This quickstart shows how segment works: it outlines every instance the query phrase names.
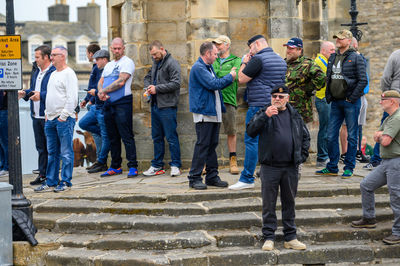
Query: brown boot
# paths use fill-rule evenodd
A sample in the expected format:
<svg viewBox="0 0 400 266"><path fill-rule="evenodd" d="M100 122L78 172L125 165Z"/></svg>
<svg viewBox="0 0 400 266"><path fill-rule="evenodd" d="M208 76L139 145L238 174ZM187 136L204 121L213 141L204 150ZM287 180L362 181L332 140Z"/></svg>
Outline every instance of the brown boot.
<svg viewBox="0 0 400 266"><path fill-rule="evenodd" d="M231 156L230 159L230 173L233 174L239 174L239 170L237 166L237 160L236 156Z"/></svg>

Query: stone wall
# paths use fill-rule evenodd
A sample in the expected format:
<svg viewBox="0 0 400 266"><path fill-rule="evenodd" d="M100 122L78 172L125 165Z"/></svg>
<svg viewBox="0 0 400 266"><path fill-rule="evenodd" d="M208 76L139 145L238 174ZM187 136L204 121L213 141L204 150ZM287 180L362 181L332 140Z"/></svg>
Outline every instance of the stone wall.
<svg viewBox="0 0 400 266"><path fill-rule="evenodd" d="M178 109L178 131L180 138L184 168L189 168L195 141L194 127L188 105L188 78L191 66L199 57L199 47L201 43L222 34L228 35L232 40L232 53L241 56L249 50L245 43L254 34L264 34L273 49L284 58L285 50L282 44L286 43L289 38L297 36L304 39L306 56L315 56L319 49L320 42L327 39L333 41L332 34L341 28L340 24L349 22L350 0L304 0L300 1L290 0L108 0L109 26L109 40L119 35L126 41L126 54L134 60L136 67L132 89L134 97L134 128L138 149L138 157L142 168L147 167L153 156L153 148L151 136L149 105L142 98L143 78L152 64L148 51L148 43L156 39L162 41L167 50L180 62L182 69L182 84L180 102ZM379 79L388 55L400 44L400 39L395 33L387 32L381 29L396 29L400 10L393 0L358 0L359 21L368 21L370 25L362 27L365 34L359 48L371 61L371 92L368 98L370 103L367 132L371 132L376 125L381 112L374 96L379 94ZM241 160L244 156L243 134L245 129L244 121L247 107L243 100L244 88L240 88L238 94L238 156ZM228 162L228 152L222 126L218 152L220 161L223 165ZM316 114L316 121L310 125L313 140L312 149L314 151L318 123ZM386 49L376 49L382 46Z"/></svg>

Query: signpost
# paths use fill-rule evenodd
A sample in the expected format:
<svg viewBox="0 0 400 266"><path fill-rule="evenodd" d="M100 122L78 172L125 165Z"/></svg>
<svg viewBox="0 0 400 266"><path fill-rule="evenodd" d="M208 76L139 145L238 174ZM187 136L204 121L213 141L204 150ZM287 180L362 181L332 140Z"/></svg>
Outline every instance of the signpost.
<svg viewBox="0 0 400 266"><path fill-rule="evenodd" d="M22 87L22 74L21 51L21 36L17 35L9 35L5 36L0 36L0 88L7 90L20 90Z"/></svg>

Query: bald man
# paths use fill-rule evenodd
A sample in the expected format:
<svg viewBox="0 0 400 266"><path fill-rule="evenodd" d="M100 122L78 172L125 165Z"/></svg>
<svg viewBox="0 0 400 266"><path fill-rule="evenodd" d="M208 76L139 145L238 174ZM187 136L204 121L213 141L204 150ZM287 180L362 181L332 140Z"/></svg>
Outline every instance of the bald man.
<svg viewBox="0 0 400 266"><path fill-rule="evenodd" d="M327 103L325 98L326 84L322 89L318 90L315 95L315 105L318 113L319 119L319 128L317 142L317 158L316 167L325 167L328 159L327 136L327 132L330 113L330 104ZM320 50L315 59L315 63L326 73L328 60L331 54L335 52L335 44L328 41L324 41L321 45Z"/></svg>
<svg viewBox="0 0 400 266"><path fill-rule="evenodd" d="M104 106L104 118L108 135L110 139L111 160L111 167L104 173L100 177L106 177L114 175L122 174L122 170L121 166L122 162L121 153L121 138L125 146L126 156L128 163L129 172L127 177L134 177L138 175L137 167L136 150L135 142L132 127L132 94L131 90L132 78L135 69L135 65L133 61L125 55L125 48L123 40L118 37L112 40L111 49L114 59L105 66L101 77L98 84L98 95L99 99L105 101Z"/></svg>

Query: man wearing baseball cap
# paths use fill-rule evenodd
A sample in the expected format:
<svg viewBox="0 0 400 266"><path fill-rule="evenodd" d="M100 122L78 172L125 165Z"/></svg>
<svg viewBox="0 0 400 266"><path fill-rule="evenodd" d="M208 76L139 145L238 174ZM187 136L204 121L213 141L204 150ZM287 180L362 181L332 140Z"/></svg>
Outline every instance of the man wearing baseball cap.
<svg viewBox="0 0 400 266"><path fill-rule="evenodd" d="M295 107L303 118L304 122L308 123L313 121L312 97L315 90L321 90L325 85L326 75L318 65L310 58L305 57L303 54L303 41L299 38L292 38L283 46L286 46L286 58L285 60L287 64L286 81L285 85L289 88L291 104Z"/></svg>
<svg viewBox="0 0 400 266"><path fill-rule="evenodd" d="M366 65L363 59L350 45L352 41L352 33L347 30L341 30L332 37L336 39L337 51L331 55L328 61L327 72L327 80L326 97L327 103L331 103L331 110L328 129L328 151L329 161L324 169L315 172L316 174L323 175L338 175L339 170L338 165L340 155L338 138L340 127L345 119L348 131L348 147L344 163L345 164L342 178L348 178L352 177L356 161L358 130L358 120L361 104L360 98L363 94L364 89L368 83L366 73Z"/></svg>
<svg viewBox="0 0 400 266"><path fill-rule="evenodd" d="M378 131L374 135L374 140L380 144L380 149L382 161L378 166L361 181L360 185L362 200L363 217L360 220L352 222L351 226L358 228L376 228L376 220L374 194L375 190L387 184L390 197L390 205L394 214L394 224L392 228L392 234L384 238L383 242L387 244L396 244L400 243L400 181L399 177L400 153L400 93L395 90L389 90L382 93L380 103L384 111L389 115L380 126Z"/></svg>
<svg viewBox="0 0 400 266"><path fill-rule="evenodd" d="M238 78L237 76L232 84L226 87L222 91L223 99L226 110L226 112L222 114L222 123L224 127L224 131L227 136L227 142L229 153L230 168L229 170L231 174L238 174L239 170L237 166L236 143L236 126L237 100ZM229 73L233 67L236 67L238 73L241 63L241 58L238 57L230 53L231 40L226 35L221 35L213 41L218 50L218 57L213 64L214 70L218 78L221 78Z"/></svg>
<svg viewBox="0 0 400 266"><path fill-rule="evenodd" d="M261 165L260 174L262 184L261 188L262 192L262 216L263 222L262 231L265 242L261 250L269 251L274 249L275 231L277 227L276 204L278 192L281 191L282 219L284 238L284 247L290 249L302 250L306 249L306 245L297 240L295 220L295 196L297 192L298 182L298 167L301 163L305 162L308 156L308 150L310 146L310 136L301 116L289 103L289 89L283 84L279 84L274 87L271 92L271 103L256 113L253 118L248 124L246 132L251 137L259 136L259 161Z"/></svg>

